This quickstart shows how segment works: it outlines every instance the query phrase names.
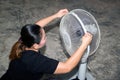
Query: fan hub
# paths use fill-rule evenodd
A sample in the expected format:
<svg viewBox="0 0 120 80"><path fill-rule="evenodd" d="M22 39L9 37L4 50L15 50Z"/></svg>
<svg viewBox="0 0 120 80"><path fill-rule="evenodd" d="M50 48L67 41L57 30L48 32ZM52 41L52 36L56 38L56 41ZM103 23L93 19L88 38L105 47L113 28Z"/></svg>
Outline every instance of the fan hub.
<svg viewBox="0 0 120 80"><path fill-rule="evenodd" d="M81 31L79 29L78 31L77 29L76 34L78 37L82 35Z"/></svg>

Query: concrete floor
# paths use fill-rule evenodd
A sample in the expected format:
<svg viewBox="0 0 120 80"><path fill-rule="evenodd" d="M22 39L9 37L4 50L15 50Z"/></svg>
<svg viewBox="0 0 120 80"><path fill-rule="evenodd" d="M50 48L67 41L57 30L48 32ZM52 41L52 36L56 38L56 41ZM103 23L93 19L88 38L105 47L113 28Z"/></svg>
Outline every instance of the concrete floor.
<svg viewBox="0 0 120 80"><path fill-rule="evenodd" d="M9 61L8 56L12 45L13 45L15 41L17 41L19 37L19 33L22 26L28 23L33 23L40 19L41 19L50 15L58 11L59 9L66 8L69 10L72 10L77 8L86 10L93 14L94 16L97 20L100 27L101 33L101 41L100 45L98 49L94 55L90 57L89 62L89 64L88 64L91 69L92 73L96 79L97 80L120 80L120 0L0 0L0 77L4 74L8 67ZM62 48L59 35L59 23L58 25L59 20L56 20L47 26L50 27L46 29L47 33L48 39L46 46L43 51L44 51L46 56L53 58L60 61L63 61L67 59ZM50 76L54 77L54 75L48 75L46 76Z"/></svg>

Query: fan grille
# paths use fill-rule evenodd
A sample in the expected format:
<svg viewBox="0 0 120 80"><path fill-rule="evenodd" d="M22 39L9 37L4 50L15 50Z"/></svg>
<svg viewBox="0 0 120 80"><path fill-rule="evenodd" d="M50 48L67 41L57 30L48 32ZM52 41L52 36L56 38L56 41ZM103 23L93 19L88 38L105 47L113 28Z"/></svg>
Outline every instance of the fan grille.
<svg viewBox="0 0 120 80"><path fill-rule="evenodd" d="M91 44L90 45L91 49L90 50L90 55L94 53L98 47L100 42L100 32L99 27L96 20L95 19L90 13L84 10L80 9L77 9L73 10L68 14L63 17L60 24L60 34L64 45L66 50L70 55L74 53L78 48L81 44L81 39L84 34L83 28L81 27L84 27L86 30L92 34L93 34L93 39ZM78 14L76 15L80 18L78 19L81 19L83 24L85 25L83 26L81 25L81 24L77 18L74 18L76 17L71 14L72 13Z"/></svg>

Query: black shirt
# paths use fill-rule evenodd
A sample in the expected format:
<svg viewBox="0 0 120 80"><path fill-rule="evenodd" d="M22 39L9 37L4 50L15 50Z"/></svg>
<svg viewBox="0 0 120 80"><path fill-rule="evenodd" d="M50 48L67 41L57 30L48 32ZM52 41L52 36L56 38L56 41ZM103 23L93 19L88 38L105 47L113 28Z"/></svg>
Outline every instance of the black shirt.
<svg viewBox="0 0 120 80"><path fill-rule="evenodd" d="M45 56L41 54L31 50L27 50L27 51L22 52L22 56L18 59L12 60L9 65L9 67L6 73L2 76L0 80L40 80L40 79L44 73L51 74L53 74L56 69L59 62L56 60L48 58Z"/></svg>

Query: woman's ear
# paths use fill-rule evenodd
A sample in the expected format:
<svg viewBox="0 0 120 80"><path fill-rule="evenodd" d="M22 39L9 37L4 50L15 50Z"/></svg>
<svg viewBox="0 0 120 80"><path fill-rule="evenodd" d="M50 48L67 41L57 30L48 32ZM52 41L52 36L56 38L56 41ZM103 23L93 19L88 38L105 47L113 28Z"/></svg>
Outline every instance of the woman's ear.
<svg viewBox="0 0 120 80"><path fill-rule="evenodd" d="M34 45L33 43L33 48L37 50L38 50L40 46L39 45L35 43Z"/></svg>

